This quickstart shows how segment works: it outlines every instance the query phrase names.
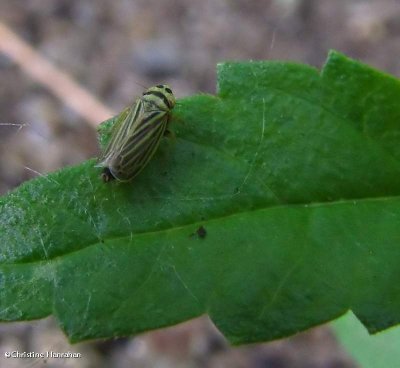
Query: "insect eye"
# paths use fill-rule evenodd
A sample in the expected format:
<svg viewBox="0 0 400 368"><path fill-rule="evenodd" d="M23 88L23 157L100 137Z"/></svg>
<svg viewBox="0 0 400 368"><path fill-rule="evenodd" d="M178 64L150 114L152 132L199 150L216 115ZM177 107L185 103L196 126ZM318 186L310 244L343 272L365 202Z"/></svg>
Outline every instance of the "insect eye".
<svg viewBox="0 0 400 368"><path fill-rule="evenodd" d="M167 93L171 93L172 95L172 90L169 88L165 88L165 90Z"/></svg>
<svg viewBox="0 0 400 368"><path fill-rule="evenodd" d="M161 85L158 85L155 87L159 88L163 88L165 86Z"/></svg>

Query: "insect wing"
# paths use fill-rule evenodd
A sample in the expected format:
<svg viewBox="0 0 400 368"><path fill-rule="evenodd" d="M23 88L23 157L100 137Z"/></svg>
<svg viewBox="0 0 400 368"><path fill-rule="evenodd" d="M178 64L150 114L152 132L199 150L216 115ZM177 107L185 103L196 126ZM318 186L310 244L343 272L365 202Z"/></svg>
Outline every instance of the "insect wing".
<svg viewBox="0 0 400 368"><path fill-rule="evenodd" d="M147 90L135 104L121 113L112 129L111 138L98 165L104 168L102 175L104 181L108 181L115 178L121 181L129 181L134 177L144 168L156 151L160 143L161 139L165 133L169 122L171 109L175 106L175 99L170 88L165 85L158 85Z"/></svg>
<svg viewBox="0 0 400 368"><path fill-rule="evenodd" d="M131 132L126 138L123 143L119 148L118 157L118 165L116 169L115 176L120 180L130 180L134 177L144 168L156 151L163 136L167 125L169 116L166 111L154 110L145 110L136 120Z"/></svg>
<svg viewBox="0 0 400 368"><path fill-rule="evenodd" d="M114 124L111 130L111 137L106 147L102 156L100 165L105 167L109 165L112 158L121 146L123 142L127 135L132 130L134 123L134 116L140 107L138 101L132 106L125 109L119 116L117 120Z"/></svg>

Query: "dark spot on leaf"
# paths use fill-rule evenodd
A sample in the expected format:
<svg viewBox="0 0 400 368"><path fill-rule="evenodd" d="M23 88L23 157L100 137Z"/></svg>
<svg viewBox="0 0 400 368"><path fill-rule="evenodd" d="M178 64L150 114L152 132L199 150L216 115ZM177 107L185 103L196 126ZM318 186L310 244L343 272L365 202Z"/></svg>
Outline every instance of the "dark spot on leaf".
<svg viewBox="0 0 400 368"><path fill-rule="evenodd" d="M206 228L205 230L204 226L200 226L195 232L190 235L190 237L194 237L196 236L201 239L204 239L206 237L207 233Z"/></svg>
<svg viewBox="0 0 400 368"><path fill-rule="evenodd" d="M202 226L200 226L197 230L196 232L198 236L198 237L202 239L206 237L207 233L206 229Z"/></svg>

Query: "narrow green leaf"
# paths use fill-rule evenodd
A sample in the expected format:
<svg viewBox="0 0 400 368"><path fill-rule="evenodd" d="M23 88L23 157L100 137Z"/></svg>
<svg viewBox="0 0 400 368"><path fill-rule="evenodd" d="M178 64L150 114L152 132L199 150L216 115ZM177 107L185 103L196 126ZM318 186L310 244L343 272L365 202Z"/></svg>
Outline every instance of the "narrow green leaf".
<svg viewBox="0 0 400 368"><path fill-rule="evenodd" d="M377 368L398 367L400 359L400 352L399 348L400 342L400 329L397 327L373 336L370 336L365 328L361 324L353 314L350 312L332 323L332 325L340 341L356 361L364 368Z"/></svg>
<svg viewBox="0 0 400 368"><path fill-rule="evenodd" d="M224 63L218 66L218 96L198 95L180 100L174 111L175 140L164 140L154 159L132 183L102 183L94 159L26 183L0 200L0 319L5 320L34 319L54 314L71 340L126 335L170 325L206 313L232 343L263 341L286 336L332 319L351 309L371 333L400 323L400 246L400 170L398 137L400 132L400 83L396 79L332 51L322 72L305 65L275 62ZM103 145L107 138L107 131L114 119L101 127Z"/></svg>

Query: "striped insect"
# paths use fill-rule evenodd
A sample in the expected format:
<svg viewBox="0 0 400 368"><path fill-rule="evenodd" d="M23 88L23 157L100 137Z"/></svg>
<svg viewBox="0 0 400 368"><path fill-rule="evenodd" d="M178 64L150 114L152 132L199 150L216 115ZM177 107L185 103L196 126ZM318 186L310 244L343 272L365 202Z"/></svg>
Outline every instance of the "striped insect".
<svg viewBox="0 0 400 368"><path fill-rule="evenodd" d="M169 132L168 127L172 110L175 105L175 98L169 86L165 85L157 85L146 90L143 94L133 105L122 112L118 118L112 129L111 138L97 166L103 167L102 177L104 182L116 179L120 181L129 181L139 174L153 156L157 149L163 136Z"/></svg>

